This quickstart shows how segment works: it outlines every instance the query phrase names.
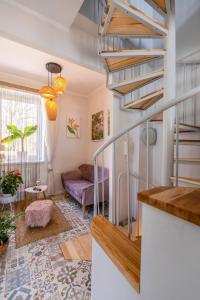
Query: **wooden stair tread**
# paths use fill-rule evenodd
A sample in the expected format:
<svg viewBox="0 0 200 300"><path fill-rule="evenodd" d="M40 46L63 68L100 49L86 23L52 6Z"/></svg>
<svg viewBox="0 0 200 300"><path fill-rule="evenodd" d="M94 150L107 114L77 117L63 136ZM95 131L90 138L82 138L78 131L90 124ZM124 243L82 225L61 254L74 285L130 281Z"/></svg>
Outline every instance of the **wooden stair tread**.
<svg viewBox="0 0 200 300"><path fill-rule="evenodd" d="M97 216L92 220L91 225L91 232L93 237L97 242L103 249L108 256L117 267L127 279L137 292L139 293L140 289L140 272L141 250L141 245L139 241L134 242L128 239L118 228L108 221L102 216Z"/></svg>
<svg viewBox="0 0 200 300"><path fill-rule="evenodd" d="M179 123L180 126L187 127L200 130L200 127L198 126L185 123Z"/></svg>
<svg viewBox="0 0 200 300"><path fill-rule="evenodd" d="M200 131L200 127L193 125L184 123L180 123L178 124L179 126L179 133L195 132L196 132ZM175 129L174 128L175 132L176 134L176 124L174 125Z"/></svg>
<svg viewBox="0 0 200 300"><path fill-rule="evenodd" d="M173 188L167 188L163 191L155 190L149 193L149 191L146 191L138 193L138 199L142 202L152 206L187 221L200 226L200 189L189 187L175 187Z"/></svg>
<svg viewBox="0 0 200 300"><path fill-rule="evenodd" d="M104 58L105 58L105 62L108 70L110 72L117 71L133 66L137 66L135 65L146 63L164 56L165 52L164 50L160 49L156 49L154 50L123 50L115 51L117 50L111 51L102 51L98 54Z"/></svg>
<svg viewBox="0 0 200 300"><path fill-rule="evenodd" d="M128 80L124 80L117 83L112 84L108 86L109 89L114 91L122 95L124 95L140 88L159 79L163 77L164 73L163 70L156 70L156 71L142 75L138 76Z"/></svg>
<svg viewBox="0 0 200 300"><path fill-rule="evenodd" d="M149 120L152 122L162 122L163 120L163 112L160 113L154 116Z"/></svg>
<svg viewBox="0 0 200 300"><path fill-rule="evenodd" d="M167 35L167 30L165 26L161 23L151 17L146 15L141 11L126 1L120 0L114 0L110 2L109 7L107 12L104 16L100 26L99 27L99 34L104 35L104 34L111 35L127 36L148 37L161 37Z"/></svg>
<svg viewBox="0 0 200 300"><path fill-rule="evenodd" d="M199 146L200 144L200 140L188 139L180 139L179 142L180 145L195 145ZM173 141L176 143L176 140Z"/></svg>
<svg viewBox="0 0 200 300"><path fill-rule="evenodd" d="M196 132L200 130L200 127L194 125L183 123L179 123L179 132Z"/></svg>
<svg viewBox="0 0 200 300"><path fill-rule="evenodd" d="M167 9L166 0L144 0L156 10L163 15L163 14L166 15L167 13Z"/></svg>
<svg viewBox="0 0 200 300"><path fill-rule="evenodd" d="M184 177L179 177L178 180L178 182L186 183L196 185L200 185L200 179L196 179ZM169 178L173 181L177 180L176 179L176 178L177 177L173 176Z"/></svg>
<svg viewBox="0 0 200 300"><path fill-rule="evenodd" d="M200 163L200 158L178 158L178 161L183 162L189 162L196 163Z"/></svg>
<svg viewBox="0 0 200 300"><path fill-rule="evenodd" d="M152 105L162 98L163 98L164 94L164 90L162 89L158 90L157 90L150 93L131 102L125 105L125 108L134 109L139 109L143 110L147 109Z"/></svg>

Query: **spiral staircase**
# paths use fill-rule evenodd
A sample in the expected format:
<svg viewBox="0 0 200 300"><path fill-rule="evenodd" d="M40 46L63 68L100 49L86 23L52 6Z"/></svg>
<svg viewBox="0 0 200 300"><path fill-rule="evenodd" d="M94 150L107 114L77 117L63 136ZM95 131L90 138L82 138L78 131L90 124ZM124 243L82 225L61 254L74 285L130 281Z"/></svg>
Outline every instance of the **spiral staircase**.
<svg viewBox="0 0 200 300"><path fill-rule="evenodd" d="M153 11L154 18L125 0L107 0L100 16L98 53L104 61L107 77L107 88L120 98L121 109L127 112L141 111L140 116L133 120L132 125L116 134L101 146L94 155L95 191L94 214L95 218L92 224L92 234L98 239L105 234L105 245L107 253L109 253L108 245L116 248L116 252L126 259L125 265L116 256L114 260L119 269L122 270L135 289L139 292L140 278L140 254L141 242L140 221L141 217L139 203L134 215L130 184L132 177L145 181L145 187L149 190L153 185L149 178L149 147L149 129L151 122L158 122L162 126L163 136L163 145L162 168L164 173L167 168L164 185L189 186L200 187L200 178L184 176L184 169L182 165L200 164L199 152L200 140L200 127L195 123L188 123L180 116L180 105L188 101L193 102L195 97L200 93L200 86L196 87L176 98L175 66L176 62L174 52L175 46L174 1L166 0L145 0ZM130 133L142 125L146 127L146 179L131 173L130 166L131 147L130 142ZM126 142L126 180L128 209L127 214L127 225L122 227L119 221L119 177L116 171L116 165L119 159L116 152L117 144L122 137ZM101 164L104 170L104 159L105 151L112 146L112 212L109 219L111 225L101 215L104 210L104 171L102 173L102 186L99 185L98 170L98 165ZM125 249L120 249L120 242L118 245L116 239L126 243L122 234L128 237L127 247L132 253ZM163 46L159 48L141 48L150 45L158 44ZM98 225L105 227L110 235L106 235ZM98 197L102 192L102 210ZM134 252L137 258L134 266ZM185 156L189 149L190 155ZM127 270L130 266L131 275ZM138 39L135 45L133 39Z"/></svg>

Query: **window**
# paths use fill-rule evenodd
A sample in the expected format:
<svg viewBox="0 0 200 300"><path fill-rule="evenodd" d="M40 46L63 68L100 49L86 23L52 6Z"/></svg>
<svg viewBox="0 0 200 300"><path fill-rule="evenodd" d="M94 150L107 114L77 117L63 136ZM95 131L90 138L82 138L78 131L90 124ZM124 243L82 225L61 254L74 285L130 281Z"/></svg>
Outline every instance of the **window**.
<svg viewBox="0 0 200 300"><path fill-rule="evenodd" d="M18 129L24 131L25 127L31 125L37 125L37 129L36 132L24 139L23 145L24 147L23 153L22 141L18 139L9 143L4 143L3 145L4 159L5 163L10 161L17 163L21 161L33 162L42 161L44 160L44 112L42 103L42 99L37 95L26 92L19 91L2 88L0 88L0 136L2 139L11 135L7 127L9 125L16 125Z"/></svg>

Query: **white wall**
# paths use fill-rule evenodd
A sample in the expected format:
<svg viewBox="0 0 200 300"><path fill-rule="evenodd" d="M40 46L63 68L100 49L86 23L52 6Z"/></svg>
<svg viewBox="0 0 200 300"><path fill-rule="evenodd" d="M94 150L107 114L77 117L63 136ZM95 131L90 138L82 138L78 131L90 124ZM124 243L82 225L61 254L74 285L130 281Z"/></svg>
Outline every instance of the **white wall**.
<svg viewBox="0 0 200 300"><path fill-rule="evenodd" d="M187 21L187 22L180 27L177 32L177 59L179 60L195 51L200 49L200 36L199 32L200 24L200 11L199 4L198 6L194 11L193 15ZM190 10L191 2L192 1L185 1L185 5L183 5L183 9L188 12ZM180 6L179 5L179 10L181 9L182 5L182 1L179 0ZM180 11L179 14L183 19L183 14L182 16Z"/></svg>
<svg viewBox="0 0 200 300"><path fill-rule="evenodd" d="M142 236L142 256L141 279L141 299L144 300L199 300L199 288L200 266L199 260L200 246L200 228L197 226L147 205L143 205Z"/></svg>
<svg viewBox="0 0 200 300"><path fill-rule="evenodd" d="M57 99L58 107L58 117L56 123L56 137L55 141L56 145L54 159L53 163L54 169L56 190L56 194L63 191L60 178L61 173L77 169L78 166L83 163L86 163L87 159L87 139L88 135L87 128L88 118L87 103L87 99L85 98L68 93ZM68 138L66 135L66 122L67 116L69 116L74 114L80 116L80 127L81 125L80 139L72 138Z"/></svg>
<svg viewBox="0 0 200 300"><path fill-rule="evenodd" d="M93 246L92 259L92 294L91 299L94 300L138 300L139 296L133 288L122 274L112 262L104 252L95 240L93 238L92 248Z"/></svg>

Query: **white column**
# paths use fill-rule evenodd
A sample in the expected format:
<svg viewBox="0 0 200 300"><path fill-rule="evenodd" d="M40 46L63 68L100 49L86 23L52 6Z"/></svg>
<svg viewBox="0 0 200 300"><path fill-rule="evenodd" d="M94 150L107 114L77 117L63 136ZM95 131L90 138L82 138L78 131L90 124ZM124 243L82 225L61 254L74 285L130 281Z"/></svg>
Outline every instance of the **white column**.
<svg viewBox="0 0 200 300"><path fill-rule="evenodd" d="M176 37L175 14L175 0L170 1L170 6L168 14L167 22L168 30L168 35L166 38L166 47L165 68L164 84L165 90L165 101L169 101L176 97ZM173 108L164 112L163 129L163 144L162 167L162 185L170 185L170 177L173 173L174 153L174 125L175 109Z"/></svg>

